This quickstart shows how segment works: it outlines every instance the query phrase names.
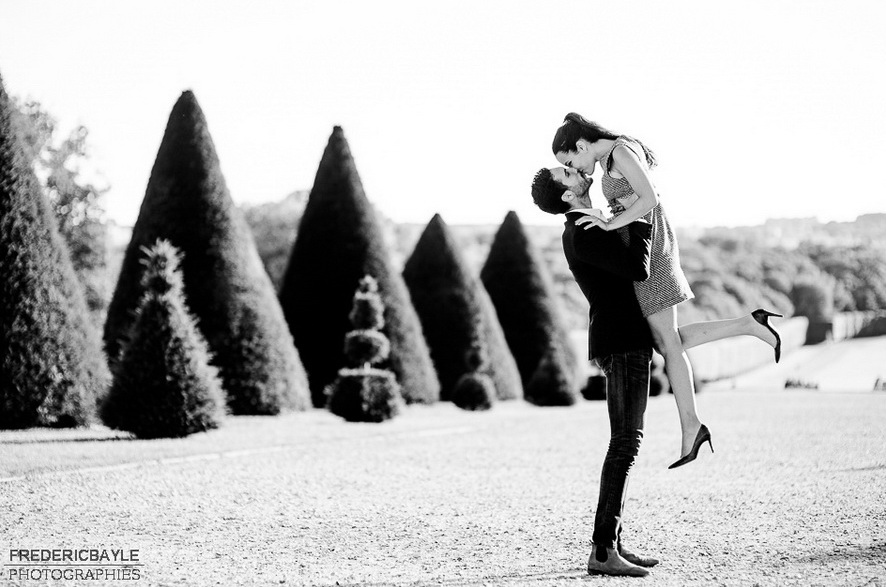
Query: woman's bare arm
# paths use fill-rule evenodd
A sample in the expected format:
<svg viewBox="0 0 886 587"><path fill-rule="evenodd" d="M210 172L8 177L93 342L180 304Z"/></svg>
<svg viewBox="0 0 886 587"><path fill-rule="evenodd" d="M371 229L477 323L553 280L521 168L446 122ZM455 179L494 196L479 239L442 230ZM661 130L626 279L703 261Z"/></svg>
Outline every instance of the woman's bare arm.
<svg viewBox="0 0 886 587"><path fill-rule="evenodd" d="M623 145L619 145L613 151L614 166L627 180L638 197L638 199L620 214L607 223L606 230L614 230L627 225L644 216L658 204L659 199L650 177L646 166L641 163L636 153Z"/></svg>

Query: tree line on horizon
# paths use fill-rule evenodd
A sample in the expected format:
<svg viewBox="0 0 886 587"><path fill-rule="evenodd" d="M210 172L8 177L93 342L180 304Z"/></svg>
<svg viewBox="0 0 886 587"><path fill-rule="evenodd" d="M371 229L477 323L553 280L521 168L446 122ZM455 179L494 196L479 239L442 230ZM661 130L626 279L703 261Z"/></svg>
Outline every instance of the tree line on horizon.
<svg viewBox="0 0 886 587"><path fill-rule="evenodd" d="M746 229L716 228L696 237L680 236L681 262L696 298L678 306L680 323L735 317L759 306L774 307L787 316L805 316L814 322L828 322L838 312L883 310L886 306L886 243L883 239L846 243L822 243L810 239L794 247L767 244L759 235ZM280 281L279 259L290 248L301 217L303 192L278 202L242 206L256 239L261 255L272 281ZM587 303L574 281L563 256L559 226L526 226L523 231L534 244L553 281L553 288L560 301L567 329L584 329L587 325ZM450 231L471 271L480 272L497 230L486 226L453 226ZM381 221L396 258L406 259L421 230L412 225L399 225L383 217ZM834 230L825 226L824 236Z"/></svg>
<svg viewBox="0 0 886 587"><path fill-rule="evenodd" d="M142 437L180 436L218 426L225 414L276 414L332 405L331 397L350 398L333 411L349 419L379 420L398 410L360 411L366 404L430 403L458 395L460 407L483 410L496 401L524 398L539 405L571 405L578 395L577 361L570 348L549 279L514 214L502 224L500 252L490 255L484 278L467 271L441 217L432 221L405 274L394 267L375 214L365 194L341 127L335 127L324 151L278 293L260 260L250 229L229 195L206 120L192 92L186 90L173 107L107 310L101 343L72 264L71 245L62 238L21 133L21 117L0 82L0 174L3 206L0 210L1 269L9 278L0 298L4 322L0 395L0 428L85 425L95 421L96 411L104 422ZM498 318L519 303L523 321L517 334ZM363 307L382 308L379 320L369 318ZM500 294L487 285L513 282ZM525 265L513 272L514 250ZM379 303L359 303L360 297L375 296ZM359 383L342 368L360 371Z"/></svg>

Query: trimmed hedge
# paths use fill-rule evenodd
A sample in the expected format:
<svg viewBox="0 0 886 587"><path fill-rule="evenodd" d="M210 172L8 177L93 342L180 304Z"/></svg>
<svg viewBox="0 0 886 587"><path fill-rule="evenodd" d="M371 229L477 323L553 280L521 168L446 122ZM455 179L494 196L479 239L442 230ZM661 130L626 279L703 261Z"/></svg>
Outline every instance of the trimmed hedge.
<svg viewBox="0 0 886 587"><path fill-rule="evenodd" d="M368 368L370 369L342 369L332 385L335 391L330 391L328 407L331 412L350 422L382 422L399 414L402 408L402 395L394 374L386 370Z"/></svg>
<svg viewBox="0 0 886 587"><path fill-rule="evenodd" d="M520 375L489 297L479 280L470 273L452 234L441 216L437 213L424 230L404 268L403 275L422 326L441 385L441 399L450 401L456 383L470 371L465 365L465 355L470 351L473 340L479 339L489 356L487 375L493 380L496 398L505 400L523 397L523 390Z"/></svg>
<svg viewBox="0 0 886 587"><path fill-rule="evenodd" d="M481 274L481 279L493 303L509 347L516 361L524 386L526 398L542 405L560 405L568 395L574 398L579 386L577 358L571 348L551 279L536 249L529 239L516 213L512 211L507 214L495 236ZM551 398L543 398L542 376L545 372L549 377ZM535 378L535 395L530 399L529 384ZM572 392L564 395L559 387L566 384ZM547 356L547 365L539 372L542 362Z"/></svg>
<svg viewBox="0 0 886 587"><path fill-rule="evenodd" d="M587 400L592 401L606 401L606 377L601 374L594 374L589 376L585 385L581 391L582 396Z"/></svg>
<svg viewBox="0 0 886 587"><path fill-rule="evenodd" d="M67 247L60 237L48 203L27 158L13 118L17 114L0 77L0 423L2 429L40 426L65 427L87 425L95 418L95 401L104 394L110 378L98 334L90 323L84 293L74 271Z"/></svg>
<svg viewBox="0 0 886 587"><path fill-rule="evenodd" d="M318 408L326 404L324 390L346 361L341 344L350 328L348 314L354 290L363 275L375 276L385 309L384 333L391 343L390 358L379 366L394 371L407 403L430 403L438 400L440 388L418 318L401 275L394 270L374 210L366 197L342 128L335 126L321 160L309 199L300 224L280 293L281 302L291 331L308 372L313 402Z"/></svg>
<svg viewBox="0 0 886 587"><path fill-rule="evenodd" d="M139 261L141 247L152 244L158 238L166 239L183 252L184 294L213 355L213 365L218 367L231 411L235 414L275 414L290 410L302 410L310 406L307 378L272 285L259 259L251 232L231 199L205 118L192 92L185 91L173 108L161 143L108 313L104 337L110 360L116 361L122 341L132 322L132 312L138 303L143 268Z"/></svg>
<svg viewBox="0 0 886 587"><path fill-rule="evenodd" d="M178 252L168 241L160 240L150 249L143 249L146 256L140 285L143 293L115 370L113 386L101 406L102 419L109 427L129 431L142 438L180 437L218 427L224 416L225 399L216 369L210 365L207 346L186 306Z"/></svg>
<svg viewBox="0 0 886 587"><path fill-rule="evenodd" d="M336 380L327 388L328 406L331 411L349 421L379 422L392 418L400 412L403 401L399 386L393 373L387 370L372 367L387 360L390 348L388 340L380 330L384 325L384 307L380 299L377 282L370 276L364 276L353 299L353 308L349 316L354 329L345 336L345 350L349 368L341 369Z"/></svg>

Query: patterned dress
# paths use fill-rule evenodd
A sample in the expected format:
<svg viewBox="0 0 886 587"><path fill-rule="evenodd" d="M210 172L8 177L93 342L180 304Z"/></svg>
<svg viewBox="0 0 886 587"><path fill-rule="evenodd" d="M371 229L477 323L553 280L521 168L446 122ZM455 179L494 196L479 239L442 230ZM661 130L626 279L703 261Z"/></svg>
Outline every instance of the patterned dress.
<svg viewBox="0 0 886 587"><path fill-rule="evenodd" d="M646 281L634 282L634 287L639 304L645 317L693 298L694 296L680 265L679 250L675 235L668 221L661 203L643 217L653 225L650 261L650 276ZM636 199L636 194L627 179L612 177L609 173L612 152L619 144L635 151L642 162L646 160L641 146L625 137L618 137L611 148L600 161L604 171L601 181L602 194L606 197L612 214L617 216L626 209L621 199L629 200ZM626 243L629 237L627 227L616 230Z"/></svg>

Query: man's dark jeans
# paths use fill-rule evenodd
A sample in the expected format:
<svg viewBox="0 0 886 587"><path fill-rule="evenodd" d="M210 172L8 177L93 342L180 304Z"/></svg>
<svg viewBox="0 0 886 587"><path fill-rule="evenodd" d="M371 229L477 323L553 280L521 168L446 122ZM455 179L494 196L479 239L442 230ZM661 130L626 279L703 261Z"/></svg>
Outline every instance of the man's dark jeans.
<svg viewBox="0 0 886 587"><path fill-rule="evenodd" d="M617 549L622 527L622 517L630 469L634 464L643 435L644 417L648 398L652 349L644 349L610 355L596 360L606 378L606 394L611 433L608 451L603 465L598 503L592 540L595 545Z"/></svg>

